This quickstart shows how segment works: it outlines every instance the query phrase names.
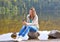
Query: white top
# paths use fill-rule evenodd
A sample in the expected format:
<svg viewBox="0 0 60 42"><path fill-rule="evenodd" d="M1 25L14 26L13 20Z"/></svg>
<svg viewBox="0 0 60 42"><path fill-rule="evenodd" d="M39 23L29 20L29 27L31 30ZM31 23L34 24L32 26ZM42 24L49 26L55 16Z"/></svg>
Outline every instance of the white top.
<svg viewBox="0 0 60 42"><path fill-rule="evenodd" d="M30 14L28 14L27 17L27 25L37 26L35 27L39 28L38 19L38 17L35 13L35 16L33 20L32 19L32 23L30 23L30 19L29 18Z"/></svg>

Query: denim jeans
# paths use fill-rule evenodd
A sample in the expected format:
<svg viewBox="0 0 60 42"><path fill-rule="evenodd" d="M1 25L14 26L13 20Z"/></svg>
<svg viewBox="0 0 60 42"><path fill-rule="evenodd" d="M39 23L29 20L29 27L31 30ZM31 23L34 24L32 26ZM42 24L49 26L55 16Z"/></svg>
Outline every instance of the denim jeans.
<svg viewBox="0 0 60 42"><path fill-rule="evenodd" d="M24 36L23 37L30 32L37 32L38 30L38 28L34 26L26 26L24 24L18 35L20 36Z"/></svg>

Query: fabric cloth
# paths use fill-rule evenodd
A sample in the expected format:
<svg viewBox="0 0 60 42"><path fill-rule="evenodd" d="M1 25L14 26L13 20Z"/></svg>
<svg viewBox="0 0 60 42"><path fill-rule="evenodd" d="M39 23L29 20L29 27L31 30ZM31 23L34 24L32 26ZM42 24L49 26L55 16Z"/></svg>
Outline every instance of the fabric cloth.
<svg viewBox="0 0 60 42"><path fill-rule="evenodd" d="M39 40L48 40L48 38L47 38L48 34L50 34L50 31L38 31L40 34L38 38ZM2 34L2 35L0 35L0 42L2 41L9 41L9 40L14 40L13 38L11 38L11 35L12 33L6 33L6 34ZM26 35L24 36L23 40L28 40L29 37L28 37L28 35ZM17 32L17 36L18 36L19 32ZM44 35L47 35L47 36ZM44 37L45 36L45 37ZM44 37L44 38L43 37ZM42 39L43 38L43 39Z"/></svg>
<svg viewBox="0 0 60 42"><path fill-rule="evenodd" d="M37 26L35 27L39 28L38 19L38 17L35 13L35 16L33 20L32 19L32 23L30 23L30 17L29 19L30 14L28 14L27 17L27 25L33 26Z"/></svg>
<svg viewBox="0 0 60 42"><path fill-rule="evenodd" d="M26 26L24 25L20 31L18 35L20 36L24 36L23 37L30 32L37 32L38 30L38 28L34 26Z"/></svg>
<svg viewBox="0 0 60 42"><path fill-rule="evenodd" d="M30 23L32 23L32 19L30 19Z"/></svg>

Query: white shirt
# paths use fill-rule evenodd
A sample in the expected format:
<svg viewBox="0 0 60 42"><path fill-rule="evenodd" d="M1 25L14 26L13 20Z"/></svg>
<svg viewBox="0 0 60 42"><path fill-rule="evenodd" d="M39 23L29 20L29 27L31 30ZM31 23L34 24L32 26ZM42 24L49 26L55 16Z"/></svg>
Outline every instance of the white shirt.
<svg viewBox="0 0 60 42"><path fill-rule="evenodd" d="M28 14L27 17L27 25L37 26L35 27L39 28L38 21L38 16L36 14L35 16L33 20L32 19L32 23L30 23L30 19L29 18L30 14Z"/></svg>

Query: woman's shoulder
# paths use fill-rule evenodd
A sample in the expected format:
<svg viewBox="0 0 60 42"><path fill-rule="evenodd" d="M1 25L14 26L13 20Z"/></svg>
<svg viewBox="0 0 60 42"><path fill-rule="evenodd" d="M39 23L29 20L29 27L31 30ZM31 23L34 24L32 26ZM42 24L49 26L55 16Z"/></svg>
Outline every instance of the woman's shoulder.
<svg viewBox="0 0 60 42"><path fill-rule="evenodd" d="M36 17L38 17L37 13L35 16Z"/></svg>

